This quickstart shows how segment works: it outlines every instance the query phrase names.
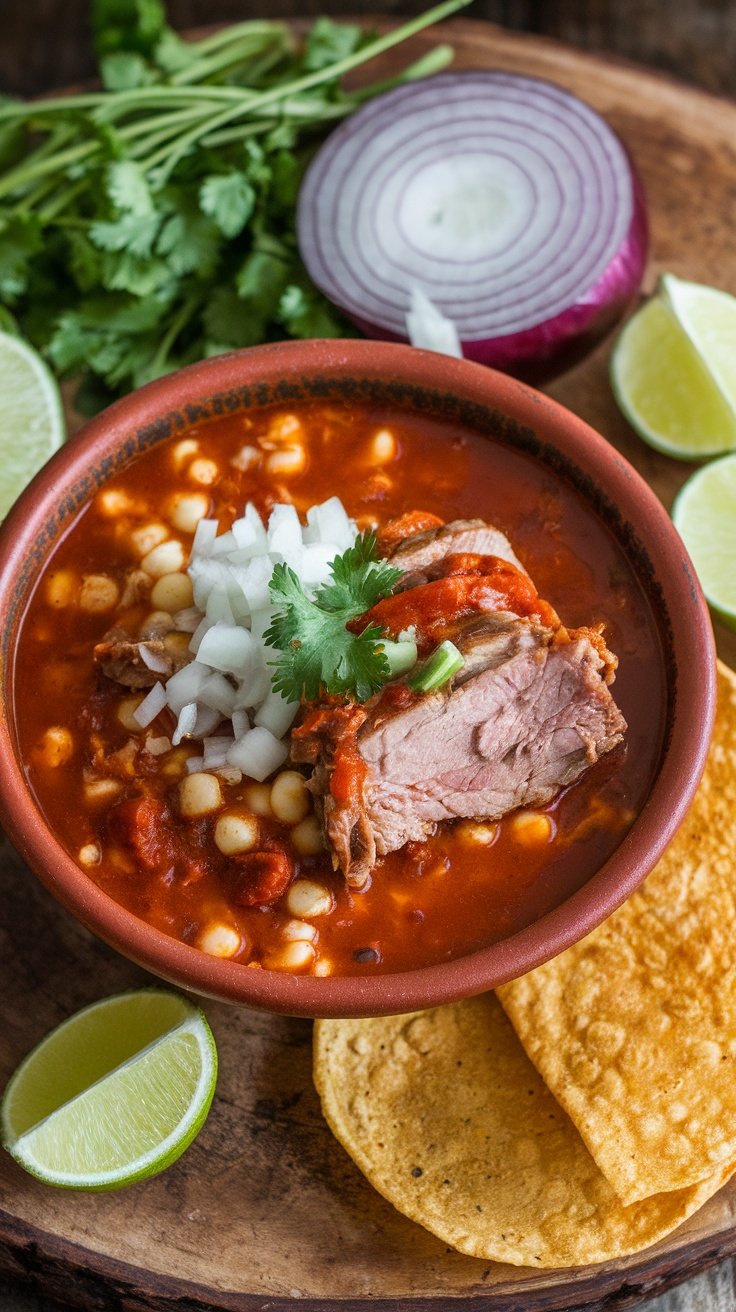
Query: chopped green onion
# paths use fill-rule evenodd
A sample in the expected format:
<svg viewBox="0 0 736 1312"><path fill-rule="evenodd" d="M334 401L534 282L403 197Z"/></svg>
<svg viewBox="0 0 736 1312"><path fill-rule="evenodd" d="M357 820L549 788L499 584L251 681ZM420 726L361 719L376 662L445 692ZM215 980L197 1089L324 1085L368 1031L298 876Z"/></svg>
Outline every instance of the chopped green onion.
<svg viewBox="0 0 736 1312"><path fill-rule="evenodd" d="M407 684L414 692L428 692L436 690L448 682L465 664L463 656L450 640L443 641L420 667L408 677Z"/></svg>
<svg viewBox="0 0 736 1312"><path fill-rule="evenodd" d="M396 641L384 640L378 646L378 650L387 658L391 679L404 674L415 666L417 662L417 647L414 641Z"/></svg>

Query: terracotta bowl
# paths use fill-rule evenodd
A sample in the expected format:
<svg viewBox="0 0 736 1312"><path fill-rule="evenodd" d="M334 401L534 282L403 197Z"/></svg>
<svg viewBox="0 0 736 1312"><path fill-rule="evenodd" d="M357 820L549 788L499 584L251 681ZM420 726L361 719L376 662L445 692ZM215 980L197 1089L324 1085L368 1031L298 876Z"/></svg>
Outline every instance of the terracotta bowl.
<svg viewBox="0 0 736 1312"><path fill-rule="evenodd" d="M533 968L591 931L635 889L655 863L684 817L704 766L714 711L715 659L707 609L683 547L659 501L626 461L580 419L521 383L480 366L390 344L350 341L277 344L212 359L144 387L93 420L43 469L11 512L0 534L0 593L2 644L0 749L3 763L0 811L12 841L50 892L87 927L135 962L176 985L222 1000L295 1015L366 1015L408 1011L475 994ZM41 570L57 542L87 500L141 452L209 416L298 399L339 399L412 408L474 428L529 454L578 490L622 544L658 618L666 672L667 704L663 711L663 750L648 800L616 851L579 891L524 930L471 955L411 972L368 977L311 977L245 968L235 962L213 958L150 927L102 892L58 843L30 791L19 752L14 716L14 656L20 621Z"/></svg>

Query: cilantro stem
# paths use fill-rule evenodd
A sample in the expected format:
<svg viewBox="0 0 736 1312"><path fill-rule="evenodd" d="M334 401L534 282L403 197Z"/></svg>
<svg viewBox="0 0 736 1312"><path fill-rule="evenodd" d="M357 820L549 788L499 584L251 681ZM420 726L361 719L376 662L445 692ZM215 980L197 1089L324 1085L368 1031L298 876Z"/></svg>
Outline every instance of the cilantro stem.
<svg viewBox="0 0 736 1312"><path fill-rule="evenodd" d="M407 81L415 80L432 75L442 70L452 61L454 50L449 44L444 43L435 47L396 76L360 88L351 92L351 99L354 107Z"/></svg>
<svg viewBox="0 0 736 1312"><path fill-rule="evenodd" d="M33 154L30 158L30 162L10 171L0 179L0 197L17 190L37 178L50 173L55 173L87 158L99 148L99 142L86 142L79 145L38 160Z"/></svg>
<svg viewBox="0 0 736 1312"><path fill-rule="evenodd" d="M281 42L276 47L272 42L264 46L263 40L255 40L250 36L237 40L231 40L224 49L219 50L187 66L171 76L169 80L170 85L203 81L207 77L230 72L260 56L258 63L259 73L280 60L288 51Z"/></svg>
<svg viewBox="0 0 736 1312"><path fill-rule="evenodd" d="M159 375L166 363L172 346L202 300L202 292L191 293L184 302L178 314L175 315L152 360L150 366L151 379Z"/></svg>
<svg viewBox="0 0 736 1312"><path fill-rule="evenodd" d="M291 98L296 94L339 79L354 69L383 53L434 23L467 6L472 0L443 0L440 4L400 27L381 36L361 49L326 67L287 83L270 88L248 99L256 100L259 113L266 106ZM247 99L215 115L209 124L202 124L182 136L166 162L160 166L157 182L162 185L171 175L176 166L201 137L253 110Z"/></svg>
<svg viewBox="0 0 736 1312"><path fill-rule="evenodd" d="M289 28L283 23L253 20L247 20L223 27L194 43L194 48L200 54L210 52L239 39L242 36L250 35L257 37L270 35L278 37L286 54L293 50L294 42Z"/></svg>
<svg viewBox="0 0 736 1312"><path fill-rule="evenodd" d="M64 188L60 188L55 199L53 199L39 215L41 223L45 224L54 220L59 221L57 216L80 194L85 190L87 184L85 179L80 179ZM83 229L87 228L87 220L77 218L68 221L68 226L77 226Z"/></svg>

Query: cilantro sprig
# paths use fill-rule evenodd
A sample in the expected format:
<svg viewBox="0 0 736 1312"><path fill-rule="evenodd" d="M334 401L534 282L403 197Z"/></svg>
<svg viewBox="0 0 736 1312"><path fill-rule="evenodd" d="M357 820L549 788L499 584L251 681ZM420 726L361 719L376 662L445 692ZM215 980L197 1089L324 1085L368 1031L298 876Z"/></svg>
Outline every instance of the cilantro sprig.
<svg viewBox="0 0 736 1312"><path fill-rule="evenodd" d="M358 26L318 19L300 45L283 22L257 21L236 23L199 41L184 42L168 24L162 0L93 0L93 16L103 90L27 103L0 100L0 328L21 331L44 353L60 375L88 375L87 408L94 409L114 395L192 361L233 348L281 338L349 335L352 330L312 285L299 258L295 229L296 200L303 171L321 136L365 100L393 83L345 90L343 76L471 0L446 0L387 34L373 37ZM439 45L402 72L393 82L436 72L451 59L452 49Z"/></svg>
<svg viewBox="0 0 736 1312"><path fill-rule="evenodd" d="M353 546L335 558L331 566L331 581L319 587L311 600L305 593L295 572L285 564L276 565L269 585L273 602L285 605L264 635L264 642L282 653L273 664L272 684L288 701L315 700L323 690L330 694L348 694L363 703L390 678L389 661L380 646L383 630L372 623L357 636L346 628L347 623L368 611L378 601L392 592L402 572L377 556L375 534L365 534L358 538Z"/></svg>

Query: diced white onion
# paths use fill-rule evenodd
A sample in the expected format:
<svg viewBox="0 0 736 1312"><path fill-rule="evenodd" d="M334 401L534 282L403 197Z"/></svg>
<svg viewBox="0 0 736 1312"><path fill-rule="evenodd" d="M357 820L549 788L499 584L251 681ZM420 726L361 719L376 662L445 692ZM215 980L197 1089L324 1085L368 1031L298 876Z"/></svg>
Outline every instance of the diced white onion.
<svg viewBox="0 0 736 1312"><path fill-rule="evenodd" d="M231 736L219 736L215 737L204 738L202 744L204 752L203 758L205 771L225 766L227 762L227 753L234 744L235 739Z"/></svg>
<svg viewBox="0 0 736 1312"><path fill-rule="evenodd" d="M167 693L162 683L155 683L146 696L132 712L134 719L144 728L151 724L167 705Z"/></svg>
<svg viewBox="0 0 736 1312"><path fill-rule="evenodd" d="M142 660L149 670L155 673L167 673L170 668L170 663L168 658L165 654L153 652L145 642L141 642L138 646L139 653Z"/></svg>
<svg viewBox="0 0 736 1312"><path fill-rule="evenodd" d="M463 354L457 327L449 318L445 317L433 302L417 287L412 287L410 295L410 308L406 316L407 333L410 342L413 346L460 358Z"/></svg>
<svg viewBox="0 0 736 1312"><path fill-rule="evenodd" d="M145 748L148 753L153 756L159 756L171 750L172 743L169 737L165 736L152 737L152 736L146 739ZM163 685L156 685L160 687Z"/></svg>
<svg viewBox="0 0 736 1312"><path fill-rule="evenodd" d="M192 558L208 556L210 554L216 538L220 522L216 520L203 518L199 522L195 531L191 551Z"/></svg>
<svg viewBox="0 0 736 1312"><path fill-rule="evenodd" d="M271 688L254 717L254 725L267 728L276 738L282 738L290 728L294 720L299 707L298 703L286 701L280 693Z"/></svg>
<svg viewBox="0 0 736 1312"><path fill-rule="evenodd" d="M201 612L196 606L192 606L177 612L173 616L174 628L178 631L193 634L196 630L200 623L202 618Z"/></svg>
<svg viewBox="0 0 736 1312"><path fill-rule="evenodd" d="M294 570L308 595L329 578L331 561L354 543L358 530L336 496L307 510L307 524L303 528L293 505L275 505L266 526L251 502L229 530L217 536L218 521L201 519L196 529L188 571L192 583L194 605L176 613L173 622L178 631L191 634L190 650L194 658L159 688L160 709L167 705L178 722L169 747L187 738L202 739L203 755L187 760L187 771L213 771L234 784L244 776L262 783L284 763L288 754L287 735L299 707L272 690L271 675L276 653L263 642L276 610L269 587L276 563L285 562ZM138 708L137 719L148 699Z"/></svg>
<svg viewBox="0 0 736 1312"><path fill-rule="evenodd" d="M174 746L178 745L184 737L191 736L194 730L197 719L197 706L194 701L185 705L178 716L177 727L172 736L172 742Z"/></svg>

